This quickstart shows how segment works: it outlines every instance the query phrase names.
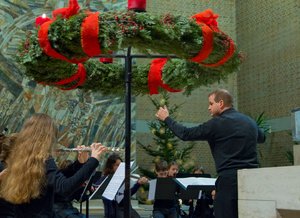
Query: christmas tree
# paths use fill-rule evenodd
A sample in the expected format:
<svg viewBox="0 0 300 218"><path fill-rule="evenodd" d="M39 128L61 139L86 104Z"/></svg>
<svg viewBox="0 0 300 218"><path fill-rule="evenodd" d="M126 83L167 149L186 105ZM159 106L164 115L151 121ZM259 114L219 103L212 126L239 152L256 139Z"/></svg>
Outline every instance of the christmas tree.
<svg viewBox="0 0 300 218"><path fill-rule="evenodd" d="M149 129L153 135L154 145L145 145L137 140L138 145L148 154L153 157L153 166L157 161L164 160L169 163L175 160L179 167L179 172L191 172L194 167L194 161L190 159L190 154L194 146L194 143L189 143L188 145L182 146L182 143L180 143L178 138L174 135L164 122L157 120L152 121L148 122ZM169 111L169 115L173 118L176 118L176 113L180 105L171 105L169 101L170 97L167 93L162 93L162 98L159 100L153 98L149 98L157 110L165 105L166 105ZM150 178L155 178L153 170L140 168L140 172L144 175ZM181 146L178 145L181 144Z"/></svg>

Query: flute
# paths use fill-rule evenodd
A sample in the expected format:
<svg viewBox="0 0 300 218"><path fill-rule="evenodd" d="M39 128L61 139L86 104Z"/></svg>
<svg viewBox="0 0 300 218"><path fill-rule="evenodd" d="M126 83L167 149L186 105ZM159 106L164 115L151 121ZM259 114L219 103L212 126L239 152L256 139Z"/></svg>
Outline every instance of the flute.
<svg viewBox="0 0 300 218"><path fill-rule="evenodd" d="M91 152L92 149L90 147L87 147L83 148L62 148L56 149L56 151L67 152ZM117 152L123 151L125 149L114 147L107 147L107 149L108 151Z"/></svg>

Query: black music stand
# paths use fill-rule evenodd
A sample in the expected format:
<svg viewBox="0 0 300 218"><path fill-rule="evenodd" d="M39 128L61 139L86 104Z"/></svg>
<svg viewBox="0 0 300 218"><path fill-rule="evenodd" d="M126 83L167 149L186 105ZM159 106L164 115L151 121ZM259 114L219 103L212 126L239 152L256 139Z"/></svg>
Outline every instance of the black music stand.
<svg viewBox="0 0 300 218"><path fill-rule="evenodd" d="M178 195L179 187L177 183L175 182L173 178L157 178L156 181L155 191L154 195L154 199L164 200L168 199L169 200L173 200L178 199Z"/></svg>
<svg viewBox="0 0 300 218"><path fill-rule="evenodd" d="M91 194L90 191L92 185L101 178L102 173L98 171L95 171L90 177L82 193L81 194L79 201L80 203L80 213L82 213L82 204L85 200L86 204L86 218L90 217L89 216L89 198Z"/></svg>
<svg viewBox="0 0 300 218"><path fill-rule="evenodd" d="M189 185L186 187L182 186L182 185L179 181L175 179L175 180L178 184L180 186L179 197L179 198L184 200L195 199L199 199L201 198L200 193L205 192L206 194L210 194L212 190L216 189L215 188L215 185L206 185L196 184L198 185L193 184ZM190 177L192 177L201 178L199 177L206 178L211 178L210 174L196 174L198 175L191 174L192 176ZM185 178L184 176L183 178Z"/></svg>

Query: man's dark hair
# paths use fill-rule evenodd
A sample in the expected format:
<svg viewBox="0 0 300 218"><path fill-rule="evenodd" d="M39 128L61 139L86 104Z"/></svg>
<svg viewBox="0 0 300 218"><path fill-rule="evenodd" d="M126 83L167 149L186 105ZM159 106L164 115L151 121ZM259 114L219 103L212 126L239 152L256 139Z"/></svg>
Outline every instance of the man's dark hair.
<svg viewBox="0 0 300 218"><path fill-rule="evenodd" d="M208 94L210 95L207 96L211 97L209 96L215 95L215 99L214 97L215 102L220 102L218 101L223 100L225 106L228 107L232 107L233 105L233 98L232 96L227 90L223 89L218 89L214 91Z"/></svg>

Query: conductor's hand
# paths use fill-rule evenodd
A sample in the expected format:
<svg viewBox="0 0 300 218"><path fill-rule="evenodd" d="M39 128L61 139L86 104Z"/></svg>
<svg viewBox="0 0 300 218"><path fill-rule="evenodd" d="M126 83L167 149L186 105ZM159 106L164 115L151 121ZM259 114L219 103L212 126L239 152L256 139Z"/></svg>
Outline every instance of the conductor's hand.
<svg viewBox="0 0 300 218"><path fill-rule="evenodd" d="M163 121L169 116L169 112L166 106L162 107L160 107L156 114L156 116L159 120Z"/></svg>
<svg viewBox="0 0 300 218"><path fill-rule="evenodd" d="M89 156L89 152L87 151L79 151L78 154L77 160L81 163L83 164L84 163L88 160ZM76 147L79 149L83 149L87 147L83 145L82 145Z"/></svg>
<svg viewBox="0 0 300 218"><path fill-rule="evenodd" d="M97 159L99 162L102 153L106 152L107 151L107 147L104 146L100 143L93 143L92 145L91 143L91 147L90 145L92 151L91 153L91 157L93 157Z"/></svg>

